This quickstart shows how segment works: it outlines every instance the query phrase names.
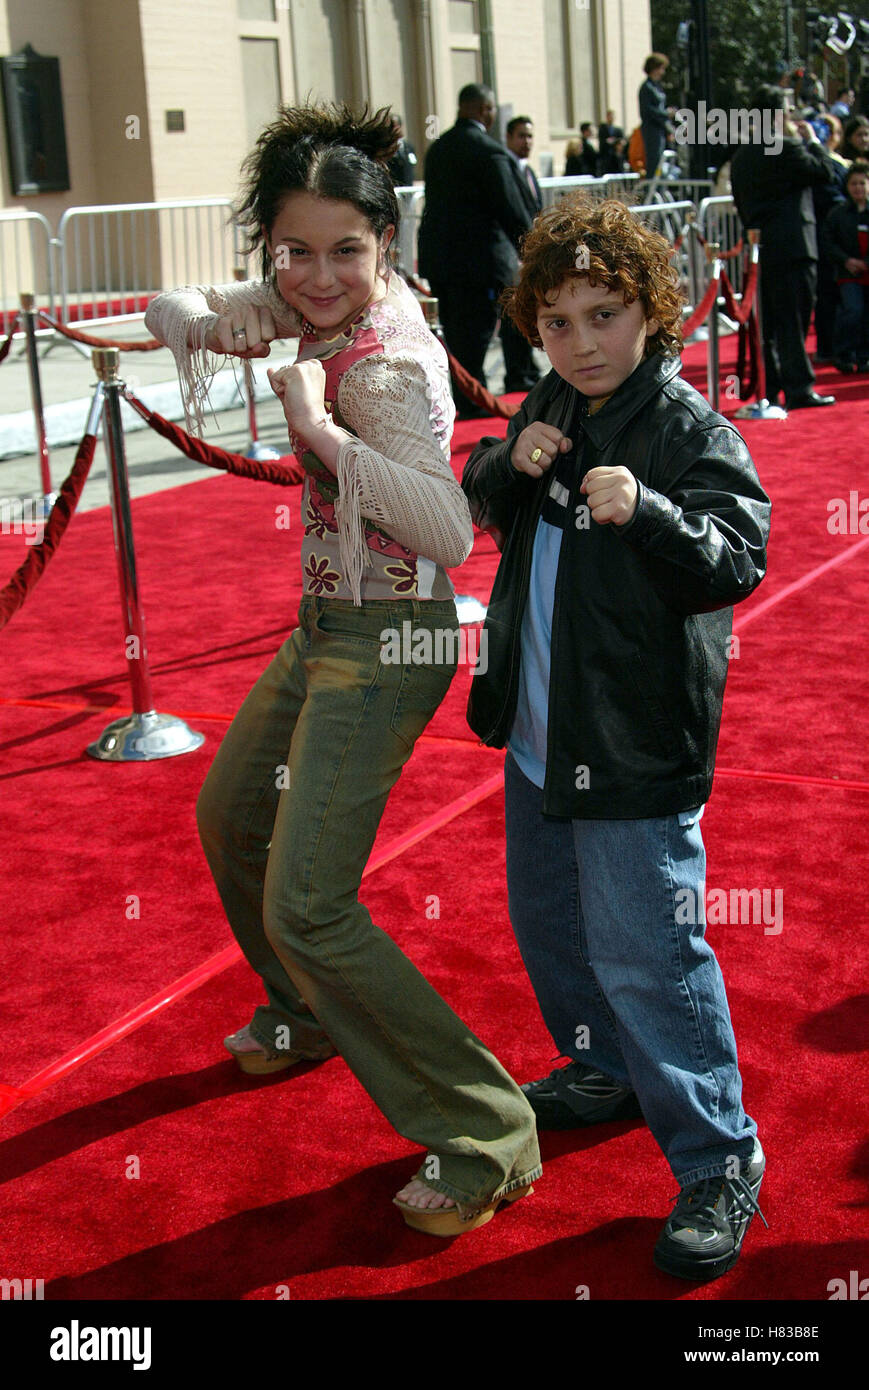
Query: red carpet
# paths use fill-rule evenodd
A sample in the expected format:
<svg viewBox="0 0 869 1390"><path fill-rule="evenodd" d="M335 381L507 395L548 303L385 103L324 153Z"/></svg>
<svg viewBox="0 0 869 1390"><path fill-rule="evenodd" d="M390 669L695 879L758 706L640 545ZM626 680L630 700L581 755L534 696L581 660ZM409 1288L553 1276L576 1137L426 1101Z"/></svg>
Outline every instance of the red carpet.
<svg viewBox="0 0 869 1390"><path fill-rule="evenodd" d="M774 508L768 579L735 616L740 649L731 666L715 790L705 820L710 887L782 890L783 931L771 935L760 923L709 927L729 988L749 1113L757 1120L769 1161L760 1201L771 1228L755 1221L735 1270L701 1288L656 1272L650 1254L676 1186L649 1132L636 1122L542 1138L545 1172L534 1196L459 1241L438 1242L405 1228L389 1199L416 1167L413 1147L393 1133L341 1060L264 1081L243 1078L220 1046L261 998L248 966L237 963L0 1120L0 1276L44 1279L46 1299L274 1299L281 1285L296 1299L570 1300L584 1287L592 1300L828 1300L830 1280L869 1275L869 1144L865 1132L865 1057L869 1041L867 957L869 758L866 736L869 540L829 533L827 501L865 488L867 379L835 380L838 407L743 426ZM208 738L196 754L144 765L97 764L82 751L128 704L110 517L104 510L78 516L44 578L2 637L0 777L5 795L0 1082L13 1089L232 942L194 835L195 795L230 716L292 624L298 596L299 524L288 534L275 528L276 489L238 479L210 478L133 504L157 707L183 715ZM372 913L520 1081L548 1072L553 1051L519 960L505 909L502 796L493 792L370 874L363 893ZM500 772L502 755L479 746L463 720L469 675L463 669L391 799L375 852ZM455 585L486 600L496 564L492 542L481 537ZM1 538L0 583L21 558L18 540ZM483 431L465 423L456 431L456 467ZM425 917L429 894L440 895L440 920ZM685 374L699 382L694 349Z"/></svg>

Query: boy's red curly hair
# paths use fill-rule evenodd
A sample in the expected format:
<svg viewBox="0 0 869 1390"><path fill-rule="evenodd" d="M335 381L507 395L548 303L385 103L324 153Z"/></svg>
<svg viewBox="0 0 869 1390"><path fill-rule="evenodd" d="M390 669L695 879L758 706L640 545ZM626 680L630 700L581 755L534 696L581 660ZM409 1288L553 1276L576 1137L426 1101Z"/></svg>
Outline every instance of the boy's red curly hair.
<svg viewBox="0 0 869 1390"><path fill-rule="evenodd" d="M645 354L678 355L682 347L682 310L684 299L672 261L673 250L666 239L631 213L626 204L612 199L594 203L582 195L571 195L540 214L520 245L521 267L519 283L503 292L500 302L526 338L537 347L543 346L537 330L537 315L565 280L586 276L591 284L622 292L626 305L640 299L646 319L658 319L660 329L646 339Z"/></svg>

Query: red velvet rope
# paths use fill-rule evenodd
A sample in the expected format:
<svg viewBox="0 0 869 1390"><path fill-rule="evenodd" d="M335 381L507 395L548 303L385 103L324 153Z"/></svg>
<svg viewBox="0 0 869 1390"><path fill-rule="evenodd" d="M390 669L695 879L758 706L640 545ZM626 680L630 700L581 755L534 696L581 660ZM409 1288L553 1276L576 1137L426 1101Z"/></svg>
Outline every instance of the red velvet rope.
<svg viewBox="0 0 869 1390"><path fill-rule="evenodd" d="M4 627L15 613L20 609L55 552L75 511L94 456L96 436L85 434L80 442L72 469L66 479L47 519L42 542L31 547L25 560L0 593L0 630Z"/></svg>
<svg viewBox="0 0 869 1390"><path fill-rule="evenodd" d="M738 348L737 371L740 389L740 399L745 401L757 396L759 381L758 365L761 351L757 317L753 314L747 323L740 324L738 334Z"/></svg>
<svg viewBox="0 0 869 1390"><path fill-rule="evenodd" d="M718 258L722 260L733 259L739 256L742 252L744 248L744 239L741 237L735 246L727 250L720 250L717 254ZM706 239L695 226L695 234L701 246L707 246Z"/></svg>
<svg viewBox="0 0 869 1390"><path fill-rule="evenodd" d="M404 277L411 288L422 295L427 298L433 297L433 293L430 289L426 289L420 281L410 272L404 272Z"/></svg>
<svg viewBox="0 0 869 1390"><path fill-rule="evenodd" d="M305 475L305 467L292 455L285 455L275 460L251 459L228 451L191 436L185 431L150 409L128 391L125 398L138 412L151 428L193 460L236 475L284 486L294 485L303 482Z"/></svg>
<svg viewBox="0 0 869 1390"><path fill-rule="evenodd" d="M460 391L475 404L485 408L490 415L510 419L518 410L520 405L506 402L489 391L467 371L449 350L444 341L451 373ZM410 287L427 298L434 297L431 290L427 290L413 274L408 272L404 275Z"/></svg>
<svg viewBox="0 0 869 1390"><path fill-rule="evenodd" d="M475 404L486 409L489 415L510 419L519 409L519 403L509 403L495 396L469 373L447 348L447 356L451 373L460 391Z"/></svg>
<svg viewBox="0 0 869 1390"><path fill-rule="evenodd" d="M685 339L689 338L705 321L716 300L720 281L720 277L716 277L709 282L703 299L683 325L682 332Z"/></svg>
<svg viewBox="0 0 869 1390"><path fill-rule="evenodd" d="M6 359L11 348L14 335L17 330L18 320L17 315L12 321L11 327L7 337L0 348L0 364Z"/></svg>
<svg viewBox="0 0 869 1390"><path fill-rule="evenodd" d="M61 323L53 318L44 311L39 311L38 316L55 330L66 337L92 347L113 347L123 351L151 351L166 346L156 338L142 341L117 341L84 333Z"/></svg>
<svg viewBox="0 0 869 1390"><path fill-rule="evenodd" d="M756 294L757 280L757 269L756 264L752 262L748 268L745 284L740 301L736 300L733 289L725 272L721 273L722 292L727 310L728 315L733 318L740 324L747 323L752 311Z"/></svg>

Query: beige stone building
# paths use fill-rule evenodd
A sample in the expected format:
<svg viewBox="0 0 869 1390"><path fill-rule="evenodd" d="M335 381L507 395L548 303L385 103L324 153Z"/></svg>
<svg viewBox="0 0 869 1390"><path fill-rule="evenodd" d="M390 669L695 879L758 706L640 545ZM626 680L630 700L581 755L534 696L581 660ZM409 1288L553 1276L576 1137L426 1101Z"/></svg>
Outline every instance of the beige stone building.
<svg viewBox="0 0 869 1390"><path fill-rule="evenodd" d="M458 89L468 81L488 80L507 113L531 115L537 129L533 165L547 152L561 173L566 142L584 119L598 120L609 106L628 130L637 122L637 92L650 42L649 0L0 0L0 54L9 56L29 44L39 53L59 58L70 190L14 194L6 132L0 143L0 182L3 210L27 208L41 213L55 229L66 207L235 195L242 158L279 103L312 97L391 106L404 116L406 132L421 159L434 134L453 123ZM164 252L161 270L144 269L144 280L172 280Z"/></svg>

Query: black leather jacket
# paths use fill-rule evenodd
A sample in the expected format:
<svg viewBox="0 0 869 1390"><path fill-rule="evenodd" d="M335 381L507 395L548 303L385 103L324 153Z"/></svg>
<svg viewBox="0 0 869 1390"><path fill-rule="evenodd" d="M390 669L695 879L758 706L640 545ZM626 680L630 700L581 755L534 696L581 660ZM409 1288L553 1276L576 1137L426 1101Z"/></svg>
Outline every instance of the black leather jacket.
<svg viewBox="0 0 869 1390"><path fill-rule="evenodd" d="M538 516L551 480L549 473L536 480L513 469L509 456L517 435L534 419L552 423L573 439L577 454L558 566L553 614L544 813L563 817L625 819L668 815L699 806L710 793L728 662L733 604L749 595L764 577L770 506L741 435L679 377L680 360L656 355L646 358L597 413L589 417L585 399L552 370L531 392L509 426L506 441L484 438L469 457L462 482L479 527L499 533L504 548L489 604L485 632L487 669L472 680L468 722L484 743L504 747L511 730L517 703L521 631ZM590 467L625 465L638 481L638 504L632 520L621 527L592 522L578 487Z"/></svg>

